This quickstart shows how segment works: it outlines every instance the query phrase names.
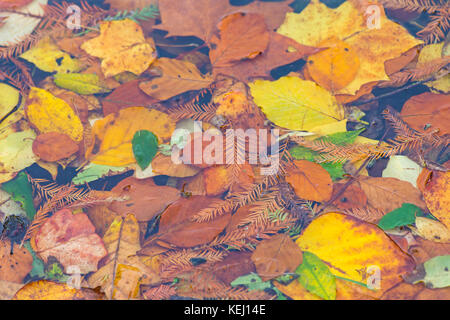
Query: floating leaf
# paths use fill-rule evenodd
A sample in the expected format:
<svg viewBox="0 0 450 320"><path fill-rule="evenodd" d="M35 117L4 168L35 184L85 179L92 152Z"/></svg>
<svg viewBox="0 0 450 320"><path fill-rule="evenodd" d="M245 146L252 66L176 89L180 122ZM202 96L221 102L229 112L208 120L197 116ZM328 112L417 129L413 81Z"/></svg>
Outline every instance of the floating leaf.
<svg viewBox="0 0 450 320"><path fill-rule="evenodd" d="M91 55L103 59L101 64L103 73L107 77L114 76L126 71L139 75L143 73L151 64L155 59L154 49L146 40L140 25L129 19L115 21L105 21L100 24L100 36L93 39L89 40L82 44L81 48Z"/></svg>
<svg viewBox="0 0 450 320"><path fill-rule="evenodd" d="M398 208L388 213L382 217L378 224L379 227L384 230L394 229L394 228L413 224L416 220L416 216L423 216L423 213L421 209L415 205L407 203L404 203L401 208Z"/></svg>
<svg viewBox="0 0 450 320"><path fill-rule="evenodd" d="M102 81L97 74L90 74L68 73L60 73L55 75L54 76L54 81L56 85L62 88L75 92L79 94L87 95L103 93L106 93L111 91L106 84L102 82Z"/></svg>
<svg viewBox="0 0 450 320"><path fill-rule="evenodd" d="M175 60L177 59L160 58L154 63L153 68L157 68L161 70L162 76L146 82L142 82L139 87L149 96L155 99L162 100L166 100L172 97L190 90L199 90L207 87L212 83L212 79L208 76L202 75L195 65L187 61Z"/></svg>
<svg viewBox="0 0 450 320"><path fill-rule="evenodd" d="M21 203L22 208L24 209L29 219L32 220L36 212L33 201L33 191L30 183L27 176L23 171L17 175L15 179L5 183L1 185L1 189L2 189L11 195L13 200Z"/></svg>
<svg viewBox="0 0 450 320"><path fill-rule="evenodd" d="M336 296L336 287L335 276L330 271L327 265L320 260L317 256L310 252L303 252L303 263L297 268L296 272L299 276L298 281L309 291L327 300L335 300Z"/></svg>
<svg viewBox="0 0 450 320"><path fill-rule="evenodd" d="M258 80L249 84L255 103L259 106L266 115L269 120L282 127L293 130L303 130L315 132L313 128L338 122L343 119L343 111L342 107L338 105L334 97L327 91L313 82L294 77L283 77L276 81L270 81Z"/></svg>
<svg viewBox="0 0 450 320"><path fill-rule="evenodd" d="M97 270L97 264L107 253L100 237L95 232L95 228L84 213L73 214L70 210L65 209L56 213L47 220L40 228L35 237L36 252L46 263L50 256L57 258L67 271L76 267L82 275Z"/></svg>
<svg viewBox="0 0 450 320"><path fill-rule="evenodd" d="M138 164L144 171L147 168L155 156L158 150L158 138L151 132L147 130L142 130L137 132L136 132L134 136L132 141L133 153Z"/></svg>
<svg viewBox="0 0 450 320"><path fill-rule="evenodd" d="M132 141L136 132L143 130L148 130L152 132L162 141L167 141L170 137L175 128L175 125L167 114L161 112L154 109L150 110L143 107L132 107L120 110L119 113L111 114L102 119L95 122L92 131L95 140L93 146L86 152L86 158L91 159L92 162L97 164L121 167L135 163L132 147ZM97 148L93 148L96 144Z"/></svg>
<svg viewBox="0 0 450 320"><path fill-rule="evenodd" d="M78 185L88 183L99 179L114 173L120 173L128 169L125 167L119 167L103 165L99 165L94 163L91 163L86 166L72 179L72 184Z"/></svg>
<svg viewBox="0 0 450 320"><path fill-rule="evenodd" d="M58 161L69 157L78 152L79 148L78 144L74 141L67 135L62 133L54 132L49 132L37 136L33 143L33 152L40 158L45 161L52 162Z"/></svg>
<svg viewBox="0 0 450 320"><path fill-rule="evenodd" d="M374 268L378 269L382 277L381 282L381 290L373 291L371 295L375 297L380 295L385 291L401 281L401 276L412 270L414 264L411 258L402 252L396 244L380 229L374 225L340 213L327 213L315 219L300 236L296 242L303 251L307 251L315 254L329 266L332 273L337 276L359 282L366 283L367 274Z"/></svg>
<svg viewBox="0 0 450 320"><path fill-rule="evenodd" d="M36 65L40 69L46 72L68 73L75 72L79 72L83 68L83 64L79 61L73 58L68 54L60 50L56 44L49 38L44 38L33 47L21 55L20 57Z"/></svg>
<svg viewBox="0 0 450 320"><path fill-rule="evenodd" d="M41 133L56 132L62 133L67 135L72 139L77 142L81 141L83 137L83 126L79 118L68 104L63 100L56 97L47 91L39 88L32 88L29 94L26 112L29 120Z"/></svg>

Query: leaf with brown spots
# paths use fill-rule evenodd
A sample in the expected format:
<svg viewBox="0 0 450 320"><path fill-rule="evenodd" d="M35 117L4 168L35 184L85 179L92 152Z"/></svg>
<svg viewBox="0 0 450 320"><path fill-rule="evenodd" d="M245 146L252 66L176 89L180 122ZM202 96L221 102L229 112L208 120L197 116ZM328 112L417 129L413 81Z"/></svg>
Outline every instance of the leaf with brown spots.
<svg viewBox="0 0 450 320"><path fill-rule="evenodd" d="M20 248L17 245L13 250L13 254L11 254L11 243L6 240L0 240L0 280L5 281L17 283L22 283L24 279L27 275L32 269L33 258L30 252L24 247Z"/></svg>

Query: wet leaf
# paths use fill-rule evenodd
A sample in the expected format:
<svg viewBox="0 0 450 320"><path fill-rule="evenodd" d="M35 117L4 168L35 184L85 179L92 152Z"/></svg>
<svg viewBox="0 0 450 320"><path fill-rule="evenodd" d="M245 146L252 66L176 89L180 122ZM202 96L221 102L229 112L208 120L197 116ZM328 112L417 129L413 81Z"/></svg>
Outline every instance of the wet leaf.
<svg viewBox="0 0 450 320"><path fill-rule="evenodd" d="M450 230L450 187L449 189L450 181L450 172L440 172L434 171L430 180L426 185L423 194L426 203L428 208L433 215L437 218Z"/></svg>
<svg viewBox="0 0 450 320"><path fill-rule="evenodd" d="M69 73L61 73L54 75L54 81L56 85L62 88L75 92L79 94L88 95L102 93L106 93L111 91L107 84L102 81L97 74L91 74Z"/></svg>
<svg viewBox="0 0 450 320"><path fill-rule="evenodd" d="M145 170L149 165L152 161L156 154L158 150L158 138L151 132L147 130L143 130L136 132L133 138L132 143L133 149L133 153L137 162L141 169Z"/></svg>
<svg viewBox="0 0 450 320"><path fill-rule="evenodd" d="M68 135L62 133L54 132L49 132L37 136L33 143L33 152L41 159L45 161L52 162L58 161L69 157L78 152L79 148L77 143L71 139Z"/></svg>
<svg viewBox="0 0 450 320"><path fill-rule="evenodd" d="M68 104L63 100L56 97L47 91L39 88L32 88L29 94L26 110L27 116L29 120L41 133L56 132L68 135L72 139L77 142L81 141L83 136L83 126L79 118Z"/></svg>
<svg viewBox="0 0 450 320"><path fill-rule="evenodd" d="M314 132L315 127L317 127L337 122L343 119L343 109L337 103L335 99L330 93L313 82L304 80L294 77L284 77L276 81L268 81L258 80L250 84L251 92L256 104L261 107L262 111L266 114L267 118L279 126L293 130L304 130Z"/></svg>
<svg viewBox="0 0 450 320"><path fill-rule="evenodd" d="M443 224L437 221L423 217L417 217L415 221L416 228L419 235L425 239L441 243L450 243L450 230Z"/></svg>
<svg viewBox="0 0 450 320"><path fill-rule="evenodd" d="M70 210L66 209L56 213L43 224L35 236L36 252L46 263L51 255L56 258L64 267L67 272L70 269L77 268L82 275L97 270L98 263L107 253L101 239L95 232L95 228L84 213L73 214Z"/></svg>
<svg viewBox="0 0 450 320"><path fill-rule="evenodd" d="M408 225L412 224L416 221L416 217L424 215L421 209L415 205L407 203L404 203L401 208L396 209L388 213L382 217L378 224L379 227L384 230L394 229L394 228Z"/></svg>
<svg viewBox="0 0 450 320"><path fill-rule="evenodd" d="M49 38L45 38L40 41L31 49L22 54L20 57L36 65L40 69L46 72L68 73L75 72L79 72L83 68L83 64L79 61L73 58L68 54L60 50L56 44Z"/></svg>
<svg viewBox="0 0 450 320"><path fill-rule="evenodd" d="M106 77L114 76L126 71L139 75L143 73L152 63L155 59L154 49L146 40L140 26L135 22L129 19L115 21L105 21L100 24L100 35L96 38L89 40L82 44L81 48L91 55L102 59L102 71Z"/></svg>
<svg viewBox="0 0 450 320"><path fill-rule="evenodd" d="M252 260L255 264L258 275L265 281L269 280L288 272L293 273L302 262L303 257L301 251L287 235L283 234L279 234L267 240L263 240L260 244L258 244L252 256Z"/></svg>
<svg viewBox="0 0 450 320"><path fill-rule="evenodd" d="M88 183L110 175L117 174L128 169L125 167L119 167L103 165L99 165L94 163L91 163L86 166L72 179L72 183L78 185Z"/></svg>
<svg viewBox="0 0 450 320"><path fill-rule="evenodd" d="M1 189L5 191L11 195L13 200L21 203L21 207L25 210L27 217L32 220L36 212L33 201L33 191L30 183L27 176L24 172L21 172L12 180L1 185Z"/></svg>
<svg viewBox="0 0 450 320"><path fill-rule="evenodd" d="M111 114L102 119L95 122L92 131L95 141L91 148L87 150L86 157L94 163L102 165L116 166L120 167L132 164L136 162L132 149L132 141L135 133L141 130L147 130L152 132L162 141L167 140L175 128L175 125L167 114L161 112L153 109L149 110L143 107L132 107L120 110L119 113Z"/></svg>
<svg viewBox="0 0 450 320"><path fill-rule="evenodd" d="M331 177L327 171L317 164L306 160L295 160L294 163L296 168L290 171L288 176L286 177L286 181L292 186L297 196L302 199L311 200L321 202L329 200L331 197L333 189Z"/></svg>
<svg viewBox="0 0 450 320"><path fill-rule="evenodd" d="M157 68L161 70L162 76L147 82L142 82L139 87L149 96L155 99L162 100L166 100L172 97L190 90L197 90L205 88L211 84L212 80L209 76L202 75L195 65L187 61L164 58L160 58L154 63L153 68Z"/></svg>
<svg viewBox="0 0 450 320"><path fill-rule="evenodd" d="M103 300L103 296L92 290L83 288L81 289L76 289L64 283L60 283L44 280L38 280L40 281L31 282L26 285L16 293L13 300Z"/></svg>
<svg viewBox="0 0 450 320"><path fill-rule="evenodd" d="M13 251L13 254L11 254L11 246L10 241L6 240L0 240L0 280L12 282L17 283L22 283L27 274L32 270L32 266L33 260L32 256L28 250L24 248L20 248L16 245Z"/></svg>
<svg viewBox="0 0 450 320"><path fill-rule="evenodd" d="M373 292L373 297L378 296L401 280L401 276L412 270L414 264L411 258L402 252L390 238L380 229L374 225L363 222L355 218L339 213L327 213L315 219L306 229L296 242L303 251L308 251L316 255L327 264L334 275L366 284L368 268L379 268L382 276L381 289Z"/></svg>
<svg viewBox="0 0 450 320"><path fill-rule="evenodd" d="M180 198L180 193L177 189L167 186L158 186L152 183L151 179L140 180L130 177L121 181L112 191L118 194L122 198L128 199L124 201L114 201L109 207L110 209L123 215L133 213L138 221L148 221L164 211L168 206Z"/></svg>
<svg viewBox="0 0 450 320"><path fill-rule="evenodd" d="M421 167L418 164L411 160L406 156L397 155L395 156L391 156L385 170L383 170L382 177L387 177L396 178L400 180L409 182L415 187L417 187L417 179L421 171Z"/></svg>
<svg viewBox="0 0 450 320"><path fill-rule="evenodd" d="M330 271L327 265L320 260L317 256L309 252L303 252L303 263L297 268L296 272L299 276L298 280L309 292L313 293L326 300L334 300L336 297L336 289L335 276Z"/></svg>

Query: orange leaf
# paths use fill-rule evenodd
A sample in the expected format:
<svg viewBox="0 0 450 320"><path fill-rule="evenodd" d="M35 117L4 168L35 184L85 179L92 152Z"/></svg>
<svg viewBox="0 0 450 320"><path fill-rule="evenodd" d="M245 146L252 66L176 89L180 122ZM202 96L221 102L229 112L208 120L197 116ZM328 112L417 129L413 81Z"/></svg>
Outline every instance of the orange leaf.
<svg viewBox="0 0 450 320"><path fill-rule="evenodd" d="M79 149L78 144L74 141L67 135L62 133L54 132L50 132L39 135L34 141L33 144L33 152L43 160L45 161L52 162L58 161L67 158L76 153Z"/></svg>
<svg viewBox="0 0 450 320"><path fill-rule="evenodd" d="M295 160L294 162L297 168L293 170L287 175L286 180L293 188L297 196L303 199L321 202L329 200L331 197L333 189L332 180L329 173L319 165L313 162L302 160Z"/></svg>
<svg viewBox="0 0 450 320"><path fill-rule="evenodd" d="M269 34L263 16L256 14L251 14L238 13L227 16L223 19L218 26L220 31L220 38L214 37L211 40L211 45L210 56L212 65L220 67L228 66L237 61L245 59L252 59L264 52L268 45L269 41Z"/></svg>

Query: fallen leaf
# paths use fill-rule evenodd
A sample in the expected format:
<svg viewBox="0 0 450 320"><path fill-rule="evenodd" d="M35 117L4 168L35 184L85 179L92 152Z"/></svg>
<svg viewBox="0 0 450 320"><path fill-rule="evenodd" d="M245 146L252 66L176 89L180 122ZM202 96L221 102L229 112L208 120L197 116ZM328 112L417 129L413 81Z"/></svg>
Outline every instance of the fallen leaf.
<svg viewBox="0 0 450 320"><path fill-rule="evenodd" d="M310 161L302 160L294 160L295 168L288 173L286 180L292 187L299 198L309 200L320 202L326 201L330 199L333 191L333 186L331 178L328 172L319 165Z"/></svg>
<svg viewBox="0 0 450 320"><path fill-rule="evenodd" d="M417 264L421 264L429 260L434 257L448 254L450 251L450 244L439 243L421 238L417 237L414 244L409 247L408 252L415 260Z"/></svg>
<svg viewBox="0 0 450 320"><path fill-rule="evenodd" d="M443 223L450 230L450 187L449 189L450 181L450 172L444 172L434 171L431 178L425 187L423 194L426 204L431 213Z"/></svg>
<svg viewBox="0 0 450 320"><path fill-rule="evenodd" d="M193 196L187 199L181 199L169 206L163 213L160 220L159 231L159 239L179 247L191 247L207 243L211 241L220 234L228 223L231 217L230 213L226 213L215 219L209 222L201 222L192 221L191 218L197 214L201 210L211 206L219 199L201 196Z"/></svg>
<svg viewBox="0 0 450 320"><path fill-rule="evenodd" d="M417 179L420 173L422 168L418 164L411 160L406 156L399 155L395 155L390 157L389 161L385 169L383 170L382 177L389 177L394 178L411 183L415 187L417 187Z"/></svg>
<svg viewBox="0 0 450 320"><path fill-rule="evenodd" d="M156 154L158 150L158 138L151 132L147 130L143 130L136 132L133 138L132 143L133 153L138 164L142 170L145 170L150 164Z"/></svg>
<svg viewBox="0 0 450 320"><path fill-rule="evenodd" d="M19 284L12 282L0 280L0 300L12 300L17 292L24 286L23 284Z"/></svg>
<svg viewBox="0 0 450 320"><path fill-rule="evenodd" d="M334 123L344 119L342 107L338 105L334 97L326 90L311 81L307 81L294 77L283 77L276 81L268 81L258 80L250 84L251 92L255 102L272 122L281 127L293 130L302 130L314 132L314 128L328 124Z"/></svg>
<svg viewBox="0 0 450 320"><path fill-rule="evenodd" d="M373 296L377 297L397 283L401 281L401 276L411 271L414 265L412 259L398 248L392 240L380 229L374 225L363 222L353 217L338 213L327 213L315 219L300 236L296 242L302 250L312 252L327 264L334 275L364 283L368 280L366 272L373 266L379 268L382 277L380 290L373 291Z"/></svg>
<svg viewBox="0 0 450 320"><path fill-rule="evenodd" d="M62 265L66 271L71 268L77 267L81 274L85 274L97 270L98 263L107 253L101 239L95 232L95 228L84 213L73 214L70 210L64 209L56 213L52 216L41 226L34 239L36 247L36 253L46 262L51 255L56 258Z"/></svg>
<svg viewBox="0 0 450 320"><path fill-rule="evenodd" d="M49 38L44 38L38 42L35 46L21 55L20 57L34 64L38 68L46 72L68 73L75 72L79 72L83 67L83 63L73 58L68 54L60 50L56 44Z"/></svg>
<svg viewBox="0 0 450 320"><path fill-rule="evenodd" d="M210 41L212 49L209 54L213 67L226 67L240 60L247 59L252 59L261 54L266 50L269 42L269 34L263 16L256 14L235 13L224 18L218 25L220 32L219 37L213 37Z"/></svg>
<svg viewBox="0 0 450 320"><path fill-rule="evenodd" d="M450 95L440 94L435 94L430 92L426 92L412 97L403 105L400 115L405 122L412 128L420 132L424 132L426 127L430 125L432 129L439 129L439 135L444 135L450 133L448 126L450 119L449 113L450 107Z"/></svg>
<svg viewBox="0 0 450 320"><path fill-rule="evenodd" d="M28 250L24 248L20 248L16 245L13 250L13 254L11 254L11 246L10 241L4 240L0 240L0 280L12 282L17 283L22 283L26 276L32 269L32 265L33 259L31 254Z"/></svg>
<svg viewBox="0 0 450 320"><path fill-rule="evenodd" d="M25 131L12 133L0 140L0 183L3 183L13 179L18 172L26 168L36 162L38 158L33 152L32 148L33 140L37 137L34 131L30 129Z"/></svg>
<svg viewBox="0 0 450 320"><path fill-rule="evenodd" d="M389 230L398 227L410 225L416 222L416 217L424 215L420 208L415 205L408 203L404 203L401 207L394 210L384 215L378 223L379 227L384 230Z"/></svg>
<svg viewBox="0 0 450 320"><path fill-rule="evenodd" d="M29 120L41 133L56 132L68 135L72 139L77 142L81 141L83 137L83 126L79 118L68 104L63 100L56 97L47 91L39 88L32 88L29 94L28 101L26 109L26 113Z"/></svg>
<svg viewBox="0 0 450 320"><path fill-rule="evenodd" d="M180 198L180 193L177 189L167 186L158 186L153 184L151 179L140 180L130 177L123 180L111 190L122 198L128 199L124 201L115 201L108 207L115 212L125 215L133 213L138 221L145 222L150 220L165 210L168 206L176 201Z"/></svg>
<svg viewBox="0 0 450 320"><path fill-rule="evenodd" d="M34 0L1 0L0 3L0 9L15 10L26 5L27 5L33 1Z"/></svg>
<svg viewBox="0 0 450 320"><path fill-rule="evenodd" d="M302 252L294 242L290 238L290 237L284 234L278 234L267 240L264 240L258 244L251 258L256 267L257 272L263 281L268 281L287 272L293 273L302 262L303 260Z"/></svg>
<svg viewBox="0 0 450 320"><path fill-rule="evenodd" d="M388 290L381 298L383 300L450 300L450 288L434 289L428 289L422 284L413 285L403 282Z"/></svg>
<svg viewBox="0 0 450 320"><path fill-rule="evenodd" d="M81 73L61 73L54 75L54 81L56 85L62 88L84 95L88 95L102 93L107 93L111 91L107 84L103 82L97 74L91 73L79 74Z"/></svg>
<svg viewBox="0 0 450 320"><path fill-rule="evenodd" d="M395 178L364 177L361 177L357 183L359 186L365 193L368 199L368 204L372 207L383 211L387 213L401 207L405 203L410 203L415 205L422 209L426 209L425 203L422 199L420 191L407 182L399 180Z"/></svg>
<svg viewBox="0 0 450 320"><path fill-rule="evenodd" d="M103 300L103 295L97 293L93 290L84 288L76 289L65 283L60 283L44 280L38 280L40 281L31 282L26 285L17 292L12 300Z"/></svg>
<svg viewBox="0 0 450 320"><path fill-rule="evenodd" d="M417 229L417 233L426 240L430 240L435 242L444 243L450 243L450 230L443 224L437 221L423 217L417 217L415 220L415 224Z"/></svg>
<svg viewBox="0 0 450 320"><path fill-rule="evenodd" d="M365 194L362 189L355 185L349 185L346 189L340 196L337 200L333 202L336 207L343 210L350 209L365 208L367 204L368 200ZM333 193L331 198L334 198L337 194L339 192L343 189L346 183L335 183L333 186Z"/></svg>
<svg viewBox="0 0 450 320"><path fill-rule="evenodd" d="M139 230L139 226L137 221L133 214L129 214L126 218L118 217L111 223L111 225L104 235L103 240L107 249L108 255L107 259L102 267L88 278L88 284L92 287L101 287L107 298L120 300L127 299L132 299L138 296L140 284L144 276L157 278L157 275L149 273L148 269L135 254L140 250Z"/></svg>
<svg viewBox="0 0 450 320"><path fill-rule="evenodd" d="M136 162L132 149L132 140L136 132L143 130L148 130L152 132L162 141L167 141L175 129L175 125L167 114L161 112L154 109L150 110L144 107L130 107L119 111L118 113L110 114L104 118L95 122L92 130L92 134L95 140L93 145L86 151L86 158L97 164L113 166L124 166L132 164Z"/></svg>
<svg viewBox="0 0 450 320"><path fill-rule="evenodd" d="M172 97L190 90L199 90L207 87L212 83L212 79L208 76L202 75L195 65L187 61L165 58L160 58L154 63L153 68L157 68L161 70L162 76L145 82L140 83L139 87L149 96L158 100L166 100Z"/></svg>
<svg viewBox="0 0 450 320"><path fill-rule="evenodd" d="M329 8L318 0L314 0L300 13L287 13L285 21L277 31L281 34L289 37L304 45L316 47L323 41L335 36L349 45L359 58L360 66L355 78L346 86L336 92L343 94L355 94L362 85L372 82L389 79L385 71L384 62L397 57L404 52L422 43L411 35L400 25L387 18L382 7L379 7L381 12L380 21L380 28L372 28L368 25L366 17L349 1L345 2L335 9ZM389 42L389 46L383 45Z"/></svg>
<svg viewBox="0 0 450 320"><path fill-rule="evenodd" d="M419 282L423 282L427 288L444 288L450 286L450 275L449 271L450 265L450 255L446 255L442 256L437 256L425 262L415 270L416 271L405 280L406 282L415 284Z"/></svg>
<svg viewBox="0 0 450 320"><path fill-rule="evenodd" d="M310 292L326 300L335 300L336 296L336 283L335 276L331 272L327 265L323 262L313 253L304 251L303 254L303 263L297 268L296 272L299 276L298 281Z"/></svg>
<svg viewBox="0 0 450 320"><path fill-rule="evenodd" d="M140 26L135 22L129 19L114 21L105 21L100 24L100 35L96 38L89 40L82 44L81 48L91 55L102 59L102 71L106 77L114 76L125 71L129 71L137 75L142 74L152 63L155 59L154 49L146 40Z"/></svg>
<svg viewBox="0 0 450 320"><path fill-rule="evenodd" d="M186 165L182 163L180 164L174 164L170 156L165 156L161 154L157 154L152 161L151 166L155 174L161 175L165 175L173 177L181 178L190 177L197 175L201 170L192 166Z"/></svg>
<svg viewBox="0 0 450 320"><path fill-rule="evenodd" d="M37 136L33 143L33 152L40 158L45 161L52 162L58 161L69 157L78 152L79 148L77 143L71 139L68 135L62 133L56 132L49 132Z"/></svg>

